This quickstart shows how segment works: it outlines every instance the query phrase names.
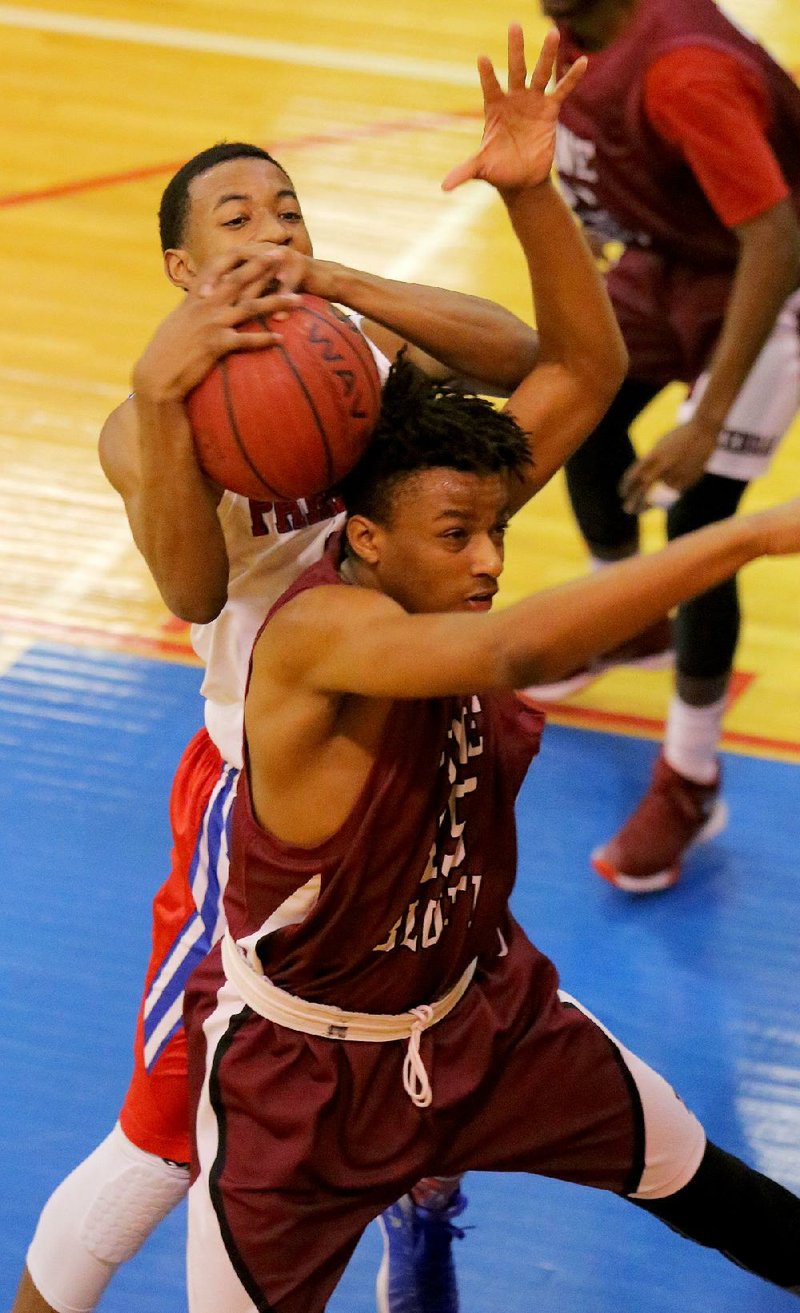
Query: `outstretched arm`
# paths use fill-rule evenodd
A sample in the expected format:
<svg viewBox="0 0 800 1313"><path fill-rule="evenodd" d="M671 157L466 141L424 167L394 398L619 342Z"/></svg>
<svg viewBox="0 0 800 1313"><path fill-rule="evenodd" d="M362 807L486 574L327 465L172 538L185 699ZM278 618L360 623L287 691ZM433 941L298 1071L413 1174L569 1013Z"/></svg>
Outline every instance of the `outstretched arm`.
<svg viewBox="0 0 800 1313"><path fill-rule="evenodd" d="M362 326L368 337L392 359L406 346L408 359L432 379L458 381L471 390L506 398L530 371L538 358L538 336L535 330L499 304L480 297L420 284L403 284L372 278L368 290L358 275L356 285L343 284L344 303L365 315Z"/></svg>
<svg viewBox="0 0 800 1313"><path fill-rule="evenodd" d="M485 111L485 131L479 152L449 174L444 184L448 190L470 179L483 179L498 188L527 261L539 335L539 352L536 365L510 398L508 407L523 428L531 434L534 463L530 478L515 494L515 509L542 487L589 433L610 404L624 377L627 359L616 319L588 245L550 180L555 147L555 131L559 108L585 71L586 59L577 60L549 95L546 89L554 68L559 36L555 29L547 35L533 74L528 82L522 29L515 25L509 29L508 91L503 92L490 60L481 56L479 68Z"/></svg>
<svg viewBox="0 0 800 1313"><path fill-rule="evenodd" d="M374 699L435 697L548 682L630 637L675 606L713 587L759 556L800 553L800 498L786 505L725 521L684 536L656 553L638 556L556 588L537 593L496 614L409 614L383 593L364 587L325 587L301 594L274 617L256 646L249 702L251 726L271 723L262 708L282 700L285 690L311 696L353 694Z"/></svg>

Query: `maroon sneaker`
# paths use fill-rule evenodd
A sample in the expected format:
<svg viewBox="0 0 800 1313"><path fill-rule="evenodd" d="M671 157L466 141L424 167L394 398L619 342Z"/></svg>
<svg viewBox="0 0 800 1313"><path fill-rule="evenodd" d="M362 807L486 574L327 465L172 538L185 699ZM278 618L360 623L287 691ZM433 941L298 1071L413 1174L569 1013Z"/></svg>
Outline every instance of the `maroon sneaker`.
<svg viewBox="0 0 800 1313"><path fill-rule="evenodd" d="M663 617L632 638L603 654L587 665L557 681L546 685L533 685L523 691L535 700L545 702L556 701L586 686L610 669L622 665L636 666L641 669L659 669L672 665L674 661L672 627L669 617Z"/></svg>
<svg viewBox="0 0 800 1313"><path fill-rule="evenodd" d="M668 764L662 752L656 760L649 789L638 806L621 829L609 842L592 853L591 864L600 876L618 888L630 893L648 893L668 889L680 878L682 858L692 845L712 839L722 831L727 823L727 806L719 799L720 775L709 785L699 784L681 775Z"/></svg>

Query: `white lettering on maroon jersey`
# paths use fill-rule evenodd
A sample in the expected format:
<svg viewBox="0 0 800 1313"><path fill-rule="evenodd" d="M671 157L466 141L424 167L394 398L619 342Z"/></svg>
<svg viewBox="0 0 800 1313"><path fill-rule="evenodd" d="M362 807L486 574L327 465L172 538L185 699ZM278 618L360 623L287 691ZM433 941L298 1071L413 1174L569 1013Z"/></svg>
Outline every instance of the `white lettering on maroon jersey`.
<svg viewBox="0 0 800 1313"><path fill-rule="evenodd" d="M344 509L340 499L330 494L320 494L295 501L249 501L252 536L256 538L272 535L279 536L300 530L334 517Z"/></svg>
<svg viewBox="0 0 800 1313"><path fill-rule="evenodd" d="M477 697L473 697L469 705L463 705L460 718L452 721L440 762L440 770L445 772L450 787L447 804L438 820L437 831L420 884L422 888L436 881L432 888L426 890L427 898L417 897L396 921L385 940L374 948L374 952L389 952L399 946L415 951L436 945L448 923L448 916L460 895L471 891L470 923L477 903L482 878L460 871L468 856L464 833L466 823L462 800L477 788L478 780L472 769L472 760L483 754L483 739L480 728L481 703ZM450 878L459 871L457 879Z"/></svg>
<svg viewBox="0 0 800 1313"><path fill-rule="evenodd" d="M565 200L584 226L608 241L617 241L626 246L646 247L652 243L649 234L628 229L600 205L595 188L598 181L596 165L596 147L593 141L580 137L560 121L557 125L555 163L561 190Z"/></svg>

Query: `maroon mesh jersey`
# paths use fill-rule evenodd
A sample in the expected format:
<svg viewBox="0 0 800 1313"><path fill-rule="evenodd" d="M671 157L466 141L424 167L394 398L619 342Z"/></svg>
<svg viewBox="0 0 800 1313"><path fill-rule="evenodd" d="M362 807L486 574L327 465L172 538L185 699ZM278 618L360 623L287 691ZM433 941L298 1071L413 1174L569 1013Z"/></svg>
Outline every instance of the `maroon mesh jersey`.
<svg viewBox="0 0 800 1313"><path fill-rule="evenodd" d="M361 795L340 831L314 849L303 849L282 842L259 825L251 808L247 749L232 822L230 877L225 898L227 921L236 940L266 930L257 947L266 973L276 985L306 999L367 1011L395 1013L442 995L475 956L496 957L501 942L497 931L508 930L507 905L516 870L515 797L538 746L544 717L507 692L471 697L397 701L391 707L377 755ZM300 591L323 585L347 587L337 572L341 540L336 535L325 558L305 572L277 603L266 620ZM286 899L319 875L318 897L299 923L274 928Z"/></svg>
<svg viewBox="0 0 800 1313"><path fill-rule="evenodd" d="M590 55L586 74L562 107L558 129L557 168L568 200L584 222L607 238L619 239L627 246L649 247L671 259L725 271L735 267L739 249L737 240L716 215L679 151L663 140L650 126L642 103L646 71L659 57L684 46L707 46L735 57L759 73L767 92L772 118L766 135L800 210L800 89L761 46L730 22L710 0L641 0L632 23L604 50ZM559 74L582 53L564 26L559 57Z"/></svg>

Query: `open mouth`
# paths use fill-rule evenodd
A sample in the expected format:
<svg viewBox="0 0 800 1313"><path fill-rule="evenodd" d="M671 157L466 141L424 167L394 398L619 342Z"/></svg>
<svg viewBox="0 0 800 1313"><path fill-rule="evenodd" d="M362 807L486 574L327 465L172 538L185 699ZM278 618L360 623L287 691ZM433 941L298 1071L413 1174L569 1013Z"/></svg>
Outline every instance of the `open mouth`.
<svg viewBox="0 0 800 1313"><path fill-rule="evenodd" d="M491 608L497 589L488 589L472 595L466 599L466 604L469 609L478 610L487 610Z"/></svg>

